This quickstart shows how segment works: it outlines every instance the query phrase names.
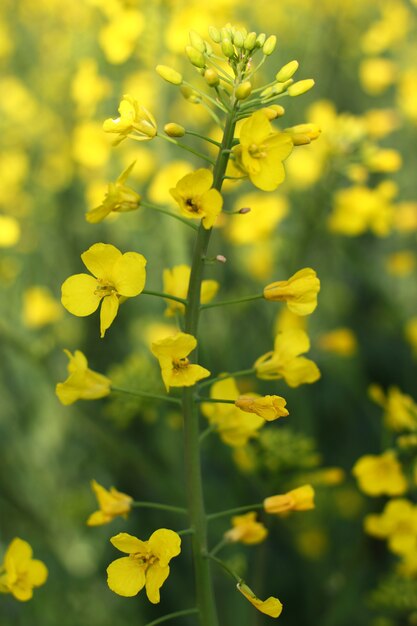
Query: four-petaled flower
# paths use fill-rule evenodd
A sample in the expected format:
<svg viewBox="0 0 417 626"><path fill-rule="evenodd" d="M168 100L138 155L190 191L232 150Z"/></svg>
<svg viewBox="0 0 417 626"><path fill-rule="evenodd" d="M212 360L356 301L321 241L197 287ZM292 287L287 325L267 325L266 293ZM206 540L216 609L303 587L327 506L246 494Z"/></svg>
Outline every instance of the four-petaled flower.
<svg viewBox="0 0 417 626"><path fill-rule="evenodd" d="M301 486L286 493L272 496L269 497L264 500L264 508L267 513L274 514L284 514L293 511L304 511L313 509L315 507L314 502L314 488L309 484Z"/></svg>
<svg viewBox="0 0 417 626"><path fill-rule="evenodd" d="M0 567L0 593L11 593L18 601L27 601L31 599L33 595L33 588L38 587L44 584L48 576L48 572L47 568L43 562L32 558L33 552L29 543L19 538L14 538L6 552L3 563Z"/></svg>
<svg viewBox="0 0 417 626"><path fill-rule="evenodd" d="M261 612L271 617L275 618L279 617L282 611L283 607L282 603L276 598L272 596L263 601L258 598L254 593L247 585L242 582L237 584L237 588L254 607Z"/></svg>
<svg viewBox="0 0 417 626"><path fill-rule="evenodd" d="M285 172L282 161L286 159L292 151L293 143L289 134L281 132L274 132L265 111L259 110L250 116L242 125L240 132L240 144L234 148L236 164L247 174L254 185L264 191L273 191L282 183L285 177Z"/></svg>
<svg viewBox="0 0 417 626"><path fill-rule="evenodd" d="M109 118L104 121L103 126L103 131L111 133L115 133L120 136L114 141L114 145L118 144L126 138L131 133L135 133L134 138L139 141L143 141L150 140L156 136L157 132L157 127L155 119L152 114L133 97L126 93L121 101L118 110L121 116L115 119Z"/></svg>
<svg viewBox="0 0 417 626"><path fill-rule="evenodd" d="M160 340L152 343L151 349L153 354L158 358L161 369L162 378L167 390L171 387L178 387L193 386L197 381L210 375L210 371L199 365L190 363L187 357L197 346L197 340L190 334L180 332L175 335Z"/></svg>
<svg viewBox="0 0 417 626"><path fill-rule="evenodd" d="M232 524L233 528L227 531L224 536L225 540L229 542L239 542L248 545L258 544L266 538L268 531L264 525L256 520L257 513L252 511L240 516L236 516L232 517Z"/></svg>
<svg viewBox="0 0 417 626"><path fill-rule="evenodd" d="M76 274L66 279L62 286L62 304L70 313L81 317L89 315L96 311L102 302L100 314L100 333L102 338L117 314L121 297L126 298L139 295L144 288L146 277L146 260L142 255L135 252L129 252L122 254L115 246L108 244L96 243L80 256L85 265L93 275L83 274Z"/></svg>
<svg viewBox="0 0 417 626"><path fill-rule="evenodd" d="M118 559L110 564L107 569L108 578L107 582L110 589L119 595L127 597L135 596L145 585L148 600L154 604L160 601L160 589L170 573L169 563L172 558L180 554L181 548L181 538L176 532L163 528L155 531L150 537L148 541L143 541L127 533L120 533L110 539L111 543L120 551L128 554L129 556Z"/></svg>
<svg viewBox="0 0 417 626"><path fill-rule="evenodd" d="M389 501L381 515L371 514L366 516L364 522L364 528L367 533L380 539L387 539L389 548L393 553L406 556L417 549L417 506L410 501L402 498L396 498Z"/></svg>
<svg viewBox="0 0 417 626"><path fill-rule="evenodd" d="M187 217L193 219L201 219L205 229L209 229L213 227L219 214L222 210L223 200L219 191L212 188L213 182L213 175L211 171L207 169L202 168L184 176L179 180L175 188L170 189L171 194L179 206L182 214Z"/></svg>
<svg viewBox="0 0 417 626"><path fill-rule="evenodd" d="M88 362L86 357L81 351L77 350L72 354L67 350L63 350L69 359L68 368L69 376L65 381L56 385L56 394L63 405L69 405L80 399L87 400L92 400L101 398L109 395L111 382L109 378L88 368Z"/></svg>
<svg viewBox="0 0 417 626"><path fill-rule="evenodd" d="M311 314L317 306L317 295L320 290L320 281L317 277L316 272L310 268L305 268L297 272L286 281L278 281L265 286L263 294L265 299L272 301L285 301L290 311L298 315L302 316Z"/></svg>
<svg viewBox="0 0 417 626"><path fill-rule="evenodd" d="M381 455L366 455L358 459L353 468L352 472L358 481L359 487L366 494L372 496L377 496L384 495L395 496L404 494L407 489L407 481L394 451L388 450Z"/></svg>
<svg viewBox="0 0 417 626"><path fill-rule="evenodd" d="M120 516L126 518L131 509L133 498L125 493L120 492L113 487L107 490L93 479L91 486L96 496L99 506L99 510L92 513L87 520L87 526L93 526L102 525L111 522L115 517Z"/></svg>
<svg viewBox="0 0 417 626"><path fill-rule="evenodd" d="M115 183L110 182L108 186L108 190L101 205L86 212L86 220L90 223L99 223L111 213L129 212L138 208L141 200L141 196L131 188L125 185L127 179L135 164L135 160L129 167L124 170L117 179Z"/></svg>

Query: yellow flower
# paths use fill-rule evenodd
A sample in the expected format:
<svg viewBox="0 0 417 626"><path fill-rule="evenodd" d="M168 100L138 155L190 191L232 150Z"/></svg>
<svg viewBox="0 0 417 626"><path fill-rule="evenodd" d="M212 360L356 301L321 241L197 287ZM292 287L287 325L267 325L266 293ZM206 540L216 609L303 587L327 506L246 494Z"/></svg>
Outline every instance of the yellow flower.
<svg viewBox="0 0 417 626"><path fill-rule="evenodd" d="M265 424L264 419L254 414L249 414L244 412L234 404L224 403L207 402L201 405L201 410L211 425L215 427L224 443L233 447L238 447L245 446L249 439L257 436L257 431ZM231 400L235 401L239 394L234 378L227 378L227 379L215 382L211 387L210 396L215 399Z"/></svg>
<svg viewBox="0 0 417 626"><path fill-rule="evenodd" d="M261 397L239 396L234 405L245 412L254 413L267 421L272 421L278 418L289 414L288 410L285 408L286 404L286 400L280 396L272 395L266 395L268 396Z"/></svg>
<svg viewBox="0 0 417 626"><path fill-rule="evenodd" d="M39 328L55 322L62 317L63 311L59 303L52 295L48 288L41 286L31 286L24 292L23 301L23 311L22 315L24 324L30 328Z"/></svg>
<svg viewBox="0 0 417 626"><path fill-rule="evenodd" d="M411 502L405 499L397 498L389 501L386 505L381 515L373 514L366 516L364 522L364 527L366 532L371 535L381 539L387 539L389 549L396 554L405 556L411 551L417 547L417 507Z"/></svg>
<svg viewBox="0 0 417 626"><path fill-rule="evenodd" d="M249 513L239 516L232 517L232 524L233 528L226 532L224 536L228 542L240 542L247 545L251 545L261 543L266 538L268 531L262 523L257 521L256 520L257 512L249 512Z"/></svg>
<svg viewBox="0 0 417 626"><path fill-rule="evenodd" d="M93 275L77 274L70 277L63 283L61 303L70 313L81 317L89 315L96 311L102 301L100 315L100 333L102 338L118 313L120 297L133 297L138 295L144 290L146 275L146 260L142 255L135 252L129 252L122 254L117 248L110 244L96 243L80 256L85 265Z"/></svg>
<svg viewBox="0 0 417 626"><path fill-rule="evenodd" d="M175 335L152 343L151 349L153 354L158 358L161 369L162 378L167 390L171 387L176 387L193 386L197 381L210 375L208 370L199 365L190 363L187 357L197 346L197 340L190 334L180 332Z"/></svg>
<svg viewBox="0 0 417 626"><path fill-rule="evenodd" d="M321 335L318 340L318 345L322 350L334 353L339 356L343 356L348 357L353 355L357 350L357 340L352 330L348 328L338 328Z"/></svg>
<svg viewBox="0 0 417 626"><path fill-rule="evenodd" d="M389 450L381 455L366 455L357 460L353 468L352 472L358 481L360 489L368 495L372 496L387 495L391 496L402 495L407 489L407 482L394 452Z"/></svg>
<svg viewBox="0 0 417 626"><path fill-rule="evenodd" d="M0 593L11 593L18 601L26 601L31 599L33 595L33 588L38 587L44 584L48 575L48 570L43 562L32 558L33 551L29 543L19 538L14 538L6 552L3 563L0 567Z"/></svg>
<svg viewBox="0 0 417 626"><path fill-rule="evenodd" d="M265 112L261 110L251 115L242 125L240 132L240 143L234 150L237 165L247 174L254 185L264 191L273 191L282 183L285 177L285 173L282 161L286 159L292 151L293 145L290 135L286 133L274 132Z"/></svg>
<svg viewBox="0 0 417 626"><path fill-rule="evenodd" d="M273 350L258 358L254 365L258 377L264 379L276 379L283 378L289 386L296 387L305 383L312 383L318 380L321 374L316 364L312 361L299 355L309 350L310 346L310 342L308 336L303 330L297 329L291 329L280 333L276 336Z"/></svg>
<svg viewBox="0 0 417 626"><path fill-rule="evenodd" d="M69 377L64 382L56 384L56 393L60 401L64 405L69 405L80 399L87 400L92 400L104 397L109 395L111 382L109 378L88 368L88 361L84 354L77 349L73 355L69 350L64 350L69 359L68 368Z"/></svg>
<svg viewBox="0 0 417 626"><path fill-rule="evenodd" d="M110 522L116 517L120 515L126 518L131 509L133 498L128 495L118 491L113 487L107 490L93 479L91 486L96 496L99 506L99 510L91 514L87 521L87 526L93 526L102 525Z"/></svg>
<svg viewBox="0 0 417 626"><path fill-rule="evenodd" d="M107 569L108 578L107 582L110 589L119 595L127 597L135 596L145 585L148 600L154 604L160 602L160 589L170 572L169 563L172 558L180 554L181 548L181 538L176 532L163 528L155 531L150 537L148 541L142 541L135 537L126 533L120 533L110 539L111 543L119 550L129 555L112 562Z"/></svg>
<svg viewBox="0 0 417 626"><path fill-rule="evenodd" d="M181 298L186 299L188 291L189 281L191 269L188 265L179 265L169 269L164 269L163 274L163 288L165 293ZM214 280L202 280L200 302L203 304L208 303L216 294L219 288L219 283ZM168 307L164 314L168 316L174 316L177 312L183 314L186 309L182 303L166 299Z"/></svg>
<svg viewBox="0 0 417 626"><path fill-rule="evenodd" d="M284 494L269 497L264 500L264 508L267 513L274 514L281 514L293 511L304 511L313 509L315 507L314 500L314 488L309 484L305 484Z"/></svg>
<svg viewBox="0 0 417 626"><path fill-rule="evenodd" d="M371 385L368 390L369 395L373 401L380 405L384 410L384 421L388 428L396 431L409 430L414 431L417 427L417 405L414 401L411 396L404 394L395 386L389 387L385 395L380 385Z"/></svg>
<svg viewBox="0 0 417 626"><path fill-rule="evenodd" d="M136 133L134 136L136 140L145 141L154 138L157 133L156 121L152 115L145 107L141 106L135 98L130 95L126 94L121 101L118 110L121 116L115 119L109 118L103 122L103 131L120 135L115 141L115 145L121 142L131 133Z"/></svg>
<svg viewBox="0 0 417 626"><path fill-rule="evenodd" d="M274 597L270 597L264 601L260 600L247 585L241 582L237 584L237 588L253 606L261 612L271 617L275 618L279 617L282 611L283 605L278 599Z"/></svg>
<svg viewBox="0 0 417 626"><path fill-rule="evenodd" d="M207 169L201 168L196 171L186 175L177 182L176 187L169 190L171 194L179 206L182 214L186 217L193 219L198 219L202 218L202 222L205 229L211 229L216 221L218 216L222 209L223 201L222 197L218 190L212 188L213 182L213 175L211 171Z"/></svg>
<svg viewBox="0 0 417 626"><path fill-rule="evenodd" d="M99 223L112 212L126 212L134 210L138 208L142 197L132 189L124 184L127 179L135 164L133 161L120 175L114 183L109 183L107 192L101 205L88 211L86 215L86 220L90 223Z"/></svg>
<svg viewBox="0 0 417 626"><path fill-rule="evenodd" d="M310 268L305 268L297 272L286 281L278 281L267 285L264 289L264 298L273 301L285 301L289 309L294 313L302 316L311 314L317 306L317 295L320 290L320 281L317 277L316 272Z"/></svg>

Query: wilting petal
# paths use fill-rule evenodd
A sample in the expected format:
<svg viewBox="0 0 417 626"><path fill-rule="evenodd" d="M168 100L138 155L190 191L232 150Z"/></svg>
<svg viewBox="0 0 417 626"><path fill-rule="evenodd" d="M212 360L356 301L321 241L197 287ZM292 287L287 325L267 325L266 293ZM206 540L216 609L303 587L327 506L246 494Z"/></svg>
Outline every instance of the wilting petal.
<svg viewBox="0 0 417 626"><path fill-rule="evenodd" d="M139 561L130 557L123 557L113 562L108 566L107 571L108 577L107 582L110 589L119 595L127 597L135 596L145 585L145 573L143 565L140 564Z"/></svg>

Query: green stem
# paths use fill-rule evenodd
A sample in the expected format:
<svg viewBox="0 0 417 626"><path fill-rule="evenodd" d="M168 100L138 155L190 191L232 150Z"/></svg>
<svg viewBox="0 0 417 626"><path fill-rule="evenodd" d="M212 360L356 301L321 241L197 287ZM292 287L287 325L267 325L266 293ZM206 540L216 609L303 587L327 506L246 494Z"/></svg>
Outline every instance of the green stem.
<svg viewBox="0 0 417 626"><path fill-rule="evenodd" d="M183 84L189 87L194 91L198 93L202 98L204 98L210 102L217 108L224 112L228 112L223 104L223 103L217 101L206 93L195 87L195 85L191 85L191 84L185 81L184 80Z"/></svg>
<svg viewBox="0 0 417 626"><path fill-rule="evenodd" d="M213 556L218 553L221 549L230 543L227 539L223 538L222 538L210 552L209 554L212 556Z"/></svg>
<svg viewBox="0 0 417 626"><path fill-rule="evenodd" d="M207 520L211 520L236 514L256 509L263 509L263 503L256 503L258 504L247 505L218 512L207 515Z"/></svg>
<svg viewBox="0 0 417 626"><path fill-rule="evenodd" d="M111 391L113 392L122 393L138 397L142 397L152 399L160 400L172 403L179 404L182 402L179 398L175 398L164 395L151 393L139 390L130 390L111 385Z"/></svg>
<svg viewBox="0 0 417 626"><path fill-rule="evenodd" d="M207 552L207 525L204 500L199 440L200 434L198 413L194 397L194 387L184 387L183 394L184 436L186 483L189 509L190 525L195 530L192 540L197 603L200 613L200 626L218 626L218 620L209 561L204 556ZM196 337L198 332L201 287L204 271L204 259L206 258L211 232L200 225L194 249L187 298L184 327L186 332ZM213 187L220 192L229 157L228 151L231 147L234 135L237 106L234 106L233 111L227 117L222 141L214 168L213 175Z"/></svg>
<svg viewBox="0 0 417 626"><path fill-rule="evenodd" d="M160 297L166 299L173 300L177 302L179 302L185 305L188 301L184 299L173 295L155 291L147 290L143 290L141 293L143 294Z"/></svg>
<svg viewBox="0 0 417 626"><path fill-rule="evenodd" d="M168 511L181 514L187 514L187 509L180 507L169 505L158 503L143 501L135 501L131 504L133 508L147 508Z"/></svg>
<svg viewBox="0 0 417 626"><path fill-rule="evenodd" d="M188 130L186 130L186 134L194 136L206 141L214 145L219 148L221 144L217 141L211 138L194 131Z"/></svg>
<svg viewBox="0 0 417 626"><path fill-rule="evenodd" d="M194 533L194 529L190 528L186 528L188 529L183 529L175 532L179 535L182 536L192 535Z"/></svg>
<svg viewBox="0 0 417 626"><path fill-rule="evenodd" d="M242 582L242 578L231 569L220 559L219 559L210 553L207 553L206 556L209 560L210 559L222 567L237 583L241 583Z"/></svg>
<svg viewBox="0 0 417 626"><path fill-rule="evenodd" d="M214 166L215 162L210 158L206 155L205 155L185 144L183 144L172 138L168 136L164 135L158 133L158 137L162 138L166 141L175 145L185 150L206 161Z"/></svg>
<svg viewBox="0 0 417 626"><path fill-rule="evenodd" d="M218 381L224 380L229 378L233 378L250 375L257 371L253 368L249 368L251 369L242 370L230 373L223 374L217 377L208 379L201 383L199 383L199 389L204 387L209 386Z"/></svg>
<svg viewBox="0 0 417 626"><path fill-rule="evenodd" d="M214 403L218 403L235 404L235 400L221 399L216 399L208 397L197 397L196 399L195 397L195 402L200 403L207 403L205 402Z"/></svg>
<svg viewBox="0 0 417 626"><path fill-rule="evenodd" d="M140 205L142 207L151 209L151 210L159 212L169 216L181 222L194 230L198 230L198 226L190 221L190 220L161 207L142 201Z"/></svg>
<svg viewBox="0 0 417 626"><path fill-rule="evenodd" d="M168 614L149 623L144 626L157 626L157 625L175 618L195 614L200 612L197 608L192 608L194 609L189 609L183 610Z"/></svg>
<svg viewBox="0 0 417 626"><path fill-rule="evenodd" d="M229 300L227 301L213 302L201 305L200 309L202 310L215 307L226 306L254 300L261 299L264 297L263 294L255 294L257 295L248 296L236 299Z"/></svg>

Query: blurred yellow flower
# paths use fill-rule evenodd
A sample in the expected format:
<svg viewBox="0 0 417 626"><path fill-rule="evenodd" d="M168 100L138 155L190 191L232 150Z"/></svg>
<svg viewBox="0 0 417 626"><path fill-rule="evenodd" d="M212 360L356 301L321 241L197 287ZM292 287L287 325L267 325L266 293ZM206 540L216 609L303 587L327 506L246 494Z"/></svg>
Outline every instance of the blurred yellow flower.
<svg viewBox="0 0 417 626"><path fill-rule="evenodd" d="M276 194L267 195L259 192L252 192L240 196L234 205L234 211L238 211L243 208L250 208L250 212L243 214L232 215L228 218L225 228L226 235L233 243L238 245L252 243L257 243L266 239L273 233L280 222L284 219L288 212L288 201L284 196L280 196Z"/></svg>
<svg viewBox="0 0 417 626"><path fill-rule="evenodd" d="M47 287L34 285L26 290L23 295L23 313L22 311L23 323L30 328L40 328L44 326L55 322L62 317L63 311L59 303L52 295Z"/></svg>
<svg viewBox="0 0 417 626"><path fill-rule="evenodd" d="M253 413L261 417L267 421L272 421L280 417L287 416L290 412L285 408L286 404L286 400L282 397L274 395L269 395L261 397L252 397L243 395L238 397L234 405L245 412Z"/></svg>
<svg viewBox="0 0 417 626"><path fill-rule="evenodd" d="M320 335L317 342L318 347L322 350L336 354L340 356L348 357L353 355L357 352L358 345L356 337L352 330L348 328L338 328Z"/></svg>
<svg viewBox="0 0 417 626"><path fill-rule="evenodd" d="M197 381L210 375L210 371L199 365L190 363L187 357L197 346L197 340L192 335L180 332L175 335L153 342L151 348L152 352L159 362L163 381L167 390L171 387L178 387L193 386Z"/></svg>
<svg viewBox="0 0 417 626"><path fill-rule="evenodd" d="M65 405L69 405L80 399L89 400L98 399L109 395L110 391L111 382L109 378L88 368L88 362L84 354L77 349L73 355L69 350L64 350L69 359L68 368L69 377L64 382L56 384L56 393L61 403Z"/></svg>
<svg viewBox="0 0 417 626"><path fill-rule="evenodd" d="M85 216L88 223L99 223L104 219L112 212L126 212L134 210L138 208L141 200L141 196L131 188L125 185L127 179L135 164L133 161L120 175L114 184L109 182L107 192L101 205L88 211Z"/></svg>
<svg viewBox="0 0 417 626"><path fill-rule="evenodd" d="M316 364L312 361L300 355L308 351L310 347L310 341L307 334L303 330L297 329L291 329L277 334L274 344L274 350L269 352L258 358L254 365L258 377L264 379L276 379L283 378L289 386L296 387L305 383L314 383L320 378L321 374Z"/></svg>
<svg viewBox="0 0 417 626"><path fill-rule="evenodd" d="M405 337L410 345L412 349L415 356L417 356L417 315L416 317L411 318L406 322L405 327Z"/></svg>
<svg viewBox="0 0 417 626"><path fill-rule="evenodd" d="M127 533L120 533L110 539L111 543L119 550L129 555L118 559L110 564L107 569L108 578L107 582L110 589L119 595L127 597L135 596L145 585L147 596L150 602L155 604L160 602L160 589L170 573L169 563L172 558L179 555L181 550L181 538L176 532L163 528L155 531L150 537L148 541L143 541Z"/></svg>
<svg viewBox="0 0 417 626"><path fill-rule="evenodd" d="M33 588L41 586L46 582L48 575L48 570L43 562L32 558L33 552L29 543L19 538L15 538L10 544L5 554L4 560L0 568L0 593L11 593L18 601L27 601L31 599L33 595Z"/></svg>
<svg viewBox="0 0 417 626"><path fill-rule="evenodd" d="M209 229L213 227L222 209L223 201L221 194L217 190L212 188L213 182L213 175L211 171L207 169L201 168L185 176L178 181L175 188L170 189L170 193L179 206L182 214L187 217L193 219L202 219L204 228Z"/></svg>
<svg viewBox="0 0 417 626"><path fill-rule="evenodd" d="M118 144L125 139L132 133L136 133L132 137L139 141L145 141L153 139L157 133L157 128L155 119L151 113L144 107L140 105L138 101L129 94L125 94L120 104L118 110L121 116L114 119L110 118L106 119L103 124L103 131L110 133L115 133L120 136L115 140L114 145Z"/></svg>
<svg viewBox="0 0 417 626"><path fill-rule="evenodd" d="M388 59L377 57L373 57L362 60L359 70L359 76L361 84L365 92L373 96L377 96L383 93L388 87L394 83L398 75L397 68L394 62Z"/></svg>
<svg viewBox="0 0 417 626"><path fill-rule="evenodd" d="M407 489L407 482L402 470L401 466L396 457L395 451L389 450L380 455L366 455L358 459L352 470L353 475L357 478L359 488L368 495L373 496L387 495L392 496L401 495L405 493Z"/></svg>
<svg viewBox="0 0 417 626"><path fill-rule="evenodd" d="M99 31L99 43L108 61L114 64L120 64L128 60L140 40L139 37L144 27L144 19L142 14L135 8L123 8L120 4L112 15L110 21Z"/></svg>
<svg viewBox="0 0 417 626"><path fill-rule="evenodd" d="M5 248L12 247L18 243L20 239L21 233L19 222L12 216L0 215L0 248Z"/></svg>
<svg viewBox="0 0 417 626"><path fill-rule="evenodd" d="M87 316L95 312L101 303L100 320L100 336L104 337L105 332L111 325L117 314L121 297L126 298L139 295L144 288L146 277L146 260L142 255L135 252L129 252L122 254L117 248L110 244L96 243L80 256L85 265L93 275L81 274L74 275L65 280L62 286L62 305L71 313L79 317Z"/></svg>
<svg viewBox="0 0 417 626"><path fill-rule="evenodd" d="M92 58L82 58L79 62L77 71L72 80L71 87L71 95L73 99L77 104L78 112L83 115L94 115L97 103L109 94L111 87L110 81L98 75L98 65L96 59Z"/></svg>
<svg viewBox="0 0 417 626"><path fill-rule="evenodd" d="M284 494L271 496L264 500L264 508L267 513L272 514L280 514L287 513L291 511L305 511L315 508L314 499L315 494L314 489L311 484L305 484Z"/></svg>
<svg viewBox="0 0 417 626"><path fill-rule="evenodd" d="M227 531L224 535L225 540L229 542L239 542L248 545L252 545L260 543L266 538L268 531L264 525L260 522L256 521L257 513L255 512L249 512L246 514L232 517L232 524L233 528Z"/></svg>
<svg viewBox="0 0 417 626"><path fill-rule="evenodd" d="M120 492L113 487L107 490L96 481L92 480L91 486L96 496L99 506L99 510L92 513L87 520L87 526L93 526L102 525L111 522L115 517L120 516L126 518L131 509L133 498L125 493Z"/></svg>
<svg viewBox="0 0 417 626"><path fill-rule="evenodd" d="M187 297L189 281L191 270L190 266L186 265L179 265L171 268L163 270L163 285L164 293L185 299ZM219 288L219 283L214 280L202 280L200 302L204 304L211 301L216 294ZM167 299L167 308L164 315L170 316L174 316L177 312L183 314L185 310L185 306L182 303Z"/></svg>
<svg viewBox="0 0 417 626"><path fill-rule="evenodd" d="M261 612L271 617L275 618L279 617L282 611L283 605L278 599L274 597L270 597L263 601L256 597L253 591L245 584L241 582L237 584L237 588L254 607Z"/></svg>
<svg viewBox="0 0 417 626"><path fill-rule="evenodd" d="M394 253L390 254L387 258L385 264L388 273L394 276L402 277L408 275L412 273L416 266L416 254L410 250L404 250Z"/></svg>
<svg viewBox="0 0 417 626"><path fill-rule="evenodd" d="M370 398L384 409L384 422L387 427L395 431L409 430L413 431L417 429L417 406L412 397L406 394L402 393L398 387L394 386L389 387L386 394L379 385L374 384L369 387L368 391Z"/></svg>
<svg viewBox="0 0 417 626"><path fill-rule="evenodd" d="M172 202L172 196L169 190L171 188L175 185L179 179L192 172L192 166L188 161L178 160L174 160L160 167L154 173L148 189L147 194L150 200L158 204L167 204Z"/></svg>
<svg viewBox="0 0 417 626"><path fill-rule="evenodd" d="M305 268L298 271L286 281L278 281L270 284L265 287L263 293L265 299L272 301L285 301L289 309L294 313L302 316L311 314L317 306L317 295L320 290L320 281L317 277L316 272L310 268Z"/></svg>
<svg viewBox="0 0 417 626"><path fill-rule="evenodd" d="M252 114L242 125L240 131L239 145L234 150L237 165L247 174L254 185L264 191L273 191L282 183L285 177L285 173L282 161L286 159L292 151L293 143L289 134L274 131L265 112L261 110Z"/></svg>
<svg viewBox="0 0 417 626"><path fill-rule="evenodd" d="M380 539L387 539L389 548L393 553L406 556L410 552L417 547L417 506L405 499L396 498L389 501L386 505L381 515L371 514L366 516L364 522L365 532Z"/></svg>

